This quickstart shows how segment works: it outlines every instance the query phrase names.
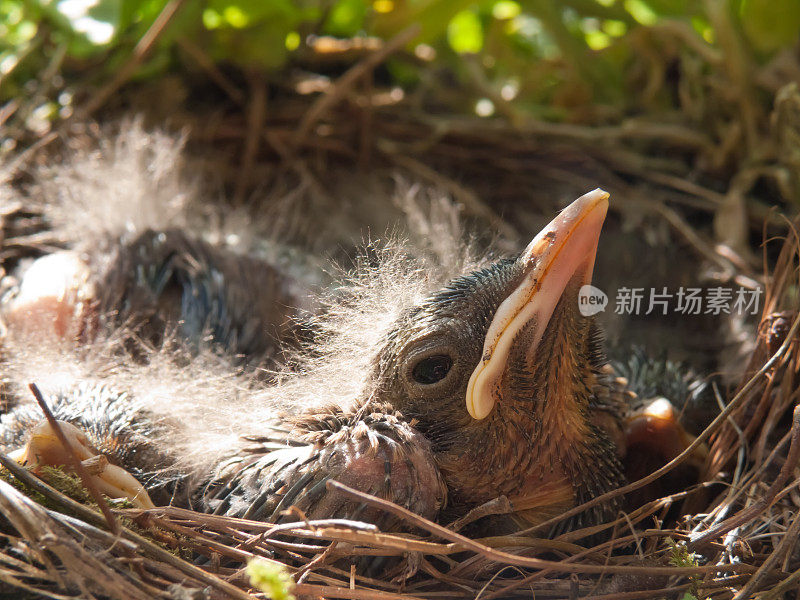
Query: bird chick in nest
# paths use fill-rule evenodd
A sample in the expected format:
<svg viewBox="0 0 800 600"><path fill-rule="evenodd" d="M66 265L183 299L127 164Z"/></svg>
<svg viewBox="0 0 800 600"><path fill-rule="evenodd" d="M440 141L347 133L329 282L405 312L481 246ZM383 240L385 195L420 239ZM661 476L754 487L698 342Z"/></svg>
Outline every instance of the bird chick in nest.
<svg viewBox="0 0 800 600"><path fill-rule="evenodd" d="M212 382L203 377L187 390L188 372L178 378L168 359L153 356L146 366L105 363L105 377L83 361L79 380L91 374L95 380L49 396L56 416L85 430L93 445L139 477L152 490L174 494L179 485L201 509L248 518L279 519L282 510L294 504L310 517L354 517L360 510L325 487L329 478L392 500L430 518L455 518L501 495L509 499L513 521L525 525L536 524L621 484L627 414L624 393L605 365L596 326L578 311L577 290L590 280L595 248L607 206L607 194L598 190L578 199L543 230L518 258L502 260L452 281L400 314L386 332L369 364L357 365L364 373L348 373L359 384L346 406L332 402L342 390L323 390L315 376L332 368L324 362L345 357L324 354L268 389L250 386L232 372ZM25 403L2 417L5 447L19 445L24 434L40 417ZM574 523L596 523L613 515L615 504L607 502ZM184 447L194 434L210 455L199 464L190 464L201 449ZM292 417L281 412L294 404L312 405ZM225 413L218 400L228 402L230 431L223 431ZM650 423L632 429L640 442L642 427L653 427L658 417L649 415ZM366 514L361 517L384 522L384 515ZM204 404L204 396L218 396L214 405ZM243 446L238 435L247 433L250 447ZM334 366L347 372L353 363ZM313 389L314 399L299 397ZM184 370L200 367L192 361Z"/></svg>
<svg viewBox="0 0 800 600"><path fill-rule="evenodd" d="M632 412L631 396L605 363L598 325L579 311L578 290L591 281L596 249L608 205L608 193L595 189L572 203L532 240L519 256L484 264L433 287L443 276L398 253L351 284L345 300L332 304L316 321L318 348L295 357L270 385L245 377L216 352L176 361L173 352L156 352L136 363L107 350L116 322L101 319L114 305L102 304L102 310L76 310L72 294L60 291L46 304L22 293L4 307L10 339L8 373L19 384L40 379L43 356L53 383L44 386L55 416L85 431L87 444L133 474L159 502L188 503L201 510L245 518L277 521L292 504L311 518L362 518L390 529L398 525L390 516L365 509L326 487L329 479L396 502L427 518L449 521L504 495L511 512L492 517L494 529L535 525L622 484L627 432L635 432L637 445L654 432L653 439L690 440L664 406ZM183 323L198 304L214 307L198 320L203 332L219 323L236 332L250 319L250 305L218 302L226 284L215 287L209 303L179 282L176 294L163 295L145 321L167 314ZM60 290L86 289L87 307L103 296L134 307L128 281L140 282L148 263L131 268L127 258L98 278L91 266L77 268ZM89 322L98 330L90 352L70 353L56 345L57 360L30 341L36 336L19 317L34 304L37 322L55 324L56 336L80 337ZM41 417L24 401L0 420L3 448L18 448ZM236 260L223 255L203 262L186 277L226 280ZM619 507L613 500L576 516L569 526L596 524L613 516ZM241 282L256 282L256 293L276 294L254 278L257 267L243 261ZM117 256L145 256L139 237L121 244ZM653 449L668 460L683 447L679 443Z"/></svg>
<svg viewBox="0 0 800 600"><path fill-rule="evenodd" d="M200 200L199 184L186 176L182 153L183 139L160 133L147 134L138 121L123 125L120 135L102 140L98 151L74 151L65 163L45 166L24 196L9 187L0 188L0 198L10 197L21 205L40 209L52 230L52 237L67 248L21 266L18 280L4 281L3 319L20 336L52 337L89 343L98 336L107 339L112 331L159 348L169 336L195 348L210 347L230 357L238 357L254 364L275 364L277 347L298 335L293 326L299 315L314 309L308 293L311 282L303 279L281 253L282 245L271 241L258 245L246 236L248 229L238 226L246 217L233 211L226 216Z"/></svg>

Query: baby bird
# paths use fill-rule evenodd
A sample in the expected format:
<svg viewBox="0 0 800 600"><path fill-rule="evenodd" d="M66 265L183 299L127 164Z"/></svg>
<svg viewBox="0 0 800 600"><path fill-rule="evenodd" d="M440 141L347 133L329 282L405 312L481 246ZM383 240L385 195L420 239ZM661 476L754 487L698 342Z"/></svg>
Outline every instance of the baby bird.
<svg viewBox="0 0 800 600"><path fill-rule="evenodd" d="M495 529L536 525L624 483L622 460L627 450L626 433L635 432L638 445L645 439L689 440L669 410L631 412L631 396L605 363L599 326L579 309L579 290L591 282L596 250L608 206L608 193L594 189L568 206L530 242L522 253L452 279L443 288L403 310L386 331L362 374L352 373L362 383L346 405L330 401L340 390L320 394L302 410L281 401L282 381L264 389L230 386L232 412L240 395L249 395L253 407L262 393L271 399L253 420L235 418L237 441L208 452L211 458L192 465L170 441L192 426L177 410L169 410L169 390L156 401L143 392L120 389L122 379L83 383L48 397L55 417L85 431L86 443L135 476L157 500L189 503L201 510L251 519L280 520L282 512L293 504L311 518L362 518L390 529L398 525L387 515L368 511L325 486L329 479L392 501L430 519L449 522L502 495L508 499L511 513L492 518ZM277 338L275 324L283 321L293 300L278 290L278 276L262 273L245 259L239 265L174 233L151 233L121 249L113 278L98 278L84 265L44 303L21 294L3 310L10 329L24 329L33 322L55 324L58 333L82 331L113 309L122 315L144 315L144 324L172 323L191 340L202 330L235 353L262 353L267 346L258 333ZM5 450L22 446L27 431L42 418L24 402L2 417L0 435ZM611 500L571 519L569 527L596 524L612 517L619 507ZM238 281L257 287L259 299L277 306L278 320L237 292ZM29 447L17 459L28 462L43 452ZM668 460L682 447L656 448ZM163 258L154 263L146 253L156 248ZM196 411L203 412L203 398L198 396ZM312 362L308 369L331 367ZM142 497L132 485L128 495ZM183 255L175 247L191 249Z"/></svg>
<svg viewBox="0 0 800 600"><path fill-rule="evenodd" d="M226 355L260 363L275 359L276 349L296 335L291 326L303 312L311 309L307 291L299 282L266 261L221 250L201 240L194 239L179 230L155 231L148 229L122 244L102 259L85 258L78 252L67 250L54 253L34 262L26 272L15 294L9 294L5 301L4 318L10 327L40 335L51 333L61 338L73 337L85 342L91 341L99 331L121 330L158 347L170 336L190 346L210 345Z"/></svg>

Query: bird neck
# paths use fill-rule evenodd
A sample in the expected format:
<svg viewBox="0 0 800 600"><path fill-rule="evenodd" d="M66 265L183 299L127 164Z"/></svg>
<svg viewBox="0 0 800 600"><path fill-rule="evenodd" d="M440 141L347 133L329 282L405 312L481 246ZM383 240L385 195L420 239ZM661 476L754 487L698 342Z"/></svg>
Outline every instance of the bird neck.
<svg viewBox="0 0 800 600"><path fill-rule="evenodd" d="M498 412L499 419L507 421L522 413L528 415L535 429L534 438L541 447L541 436L547 436L555 454L574 455L582 450L581 442L592 433L588 415L597 380L594 364L595 341L591 322L570 306L565 307L563 301L553 313L547 328L538 345L525 356L524 367L522 374L507 373L505 385L509 392Z"/></svg>
<svg viewBox="0 0 800 600"><path fill-rule="evenodd" d="M608 464L613 451L607 436L591 422L593 397L598 378L593 365L593 341L587 321L565 312L557 312L552 318L545 336L519 372L509 369L504 376L503 389L508 391L486 419L473 421L462 430L463 441L451 444L441 456L440 463L455 501L482 503L501 495L506 495L528 523L543 521L589 497L602 493L617 485L621 477L618 464Z"/></svg>

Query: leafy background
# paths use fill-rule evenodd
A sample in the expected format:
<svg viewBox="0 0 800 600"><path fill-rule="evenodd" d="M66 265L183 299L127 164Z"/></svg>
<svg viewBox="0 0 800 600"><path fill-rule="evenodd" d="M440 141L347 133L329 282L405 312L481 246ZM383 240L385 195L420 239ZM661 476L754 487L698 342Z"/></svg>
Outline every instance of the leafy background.
<svg viewBox="0 0 800 600"><path fill-rule="evenodd" d="M666 88L647 95L631 86L640 84L629 70L634 55L663 50L643 36L642 29L680 31L683 43L703 48L710 56L719 49L740 62L743 69L764 64L796 43L800 29L800 3L795 0L490 0L470 0L210 0L199 2L177 2L177 12L132 78L139 81L188 68L179 40L191 40L213 61L234 69L259 70L273 76L308 56L309 42L325 35L343 39L373 36L387 40L415 22L422 27L408 47L412 57L390 61L387 68L390 81L402 86L417 86L431 62L460 81L472 82L476 72L494 94L474 94L452 108L488 116L499 110L498 103L513 102L514 110L552 120L589 119L575 108L594 104L625 112L641 109L643 104L667 107L673 104ZM47 70L65 75L53 85L63 93L36 107L35 118L45 118L70 107L75 89L114 76L168 4L165 0L0 0L0 99L7 100L30 93L36 79Z"/></svg>

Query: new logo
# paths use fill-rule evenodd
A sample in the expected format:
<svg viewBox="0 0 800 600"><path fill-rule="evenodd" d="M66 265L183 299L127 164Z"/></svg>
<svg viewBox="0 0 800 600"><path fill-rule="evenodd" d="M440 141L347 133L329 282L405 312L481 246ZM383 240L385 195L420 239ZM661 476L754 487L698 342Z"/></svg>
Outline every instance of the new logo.
<svg viewBox="0 0 800 600"><path fill-rule="evenodd" d="M592 316L600 312L604 311L608 303L608 296L601 290L591 285L584 285L579 289L578 300L579 312L584 316Z"/></svg>

